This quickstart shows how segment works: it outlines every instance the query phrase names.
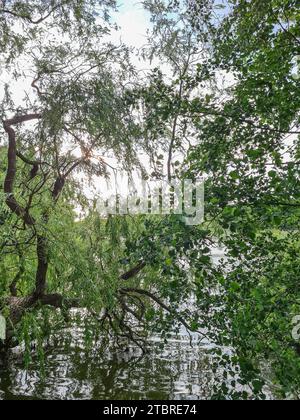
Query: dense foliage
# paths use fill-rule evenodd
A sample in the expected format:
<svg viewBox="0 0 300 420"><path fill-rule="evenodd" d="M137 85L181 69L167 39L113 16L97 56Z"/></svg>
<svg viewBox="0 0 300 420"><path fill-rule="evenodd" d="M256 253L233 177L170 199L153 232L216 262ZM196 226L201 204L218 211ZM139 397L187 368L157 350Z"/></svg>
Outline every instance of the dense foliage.
<svg viewBox="0 0 300 420"><path fill-rule="evenodd" d="M300 12L296 0L229 0L220 4L214 1L144 1L145 8L152 16L153 30L142 56L159 64L142 79L130 63L130 52L126 46L112 44L108 34L114 29L108 14L115 6L114 1L2 1L0 8L0 34L1 68L6 77L0 109L3 125L1 129L0 252L0 287L1 311L7 320L8 331L4 349L18 342L25 342L28 356L31 341L37 339L42 360L43 341L70 320L70 308L84 308L87 345L101 334L120 344L125 339L133 341L144 351L147 347L147 337L156 330L165 338L181 324L215 345L213 351L217 381L211 397L236 399L265 398L271 395L296 398L300 391L300 344L292 337L293 317L300 314L298 278L300 270L299 218L300 214L299 168L300 160L299 137L300 80L294 60L300 53ZM96 210L95 201L88 198L87 186L110 176L110 155L124 171L140 170L144 177L166 178L205 179L205 222L198 226L187 226L181 216L111 216L102 220ZM215 245L224 249L224 259L218 264L212 263L211 250ZM13 84L21 80L26 88L24 98L16 97ZM141 155L149 159L151 168L147 171Z"/></svg>

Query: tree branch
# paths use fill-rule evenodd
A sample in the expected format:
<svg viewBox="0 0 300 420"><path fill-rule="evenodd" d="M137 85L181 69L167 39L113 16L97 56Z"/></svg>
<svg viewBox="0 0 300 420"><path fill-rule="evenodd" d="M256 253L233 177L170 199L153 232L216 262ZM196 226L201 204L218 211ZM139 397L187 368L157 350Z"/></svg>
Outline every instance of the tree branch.
<svg viewBox="0 0 300 420"><path fill-rule="evenodd" d="M73 298L75 299L65 298L59 294L47 294L49 295L44 295L40 297L39 302L43 305L47 305L56 308L64 309L79 308L81 307L80 300L80 299Z"/></svg>
<svg viewBox="0 0 300 420"><path fill-rule="evenodd" d="M6 199L6 203L13 213L14 213L23 219L24 223L30 226L35 225L35 219L18 203L13 194L14 190L14 183L16 175L16 159L17 155L16 144L16 135L15 131L12 126L25 122L41 118L41 114L30 114L21 116L18 115L11 119L9 119L3 122L3 126L5 131L8 135L9 142L8 153L8 164L7 171L4 184L4 192L7 196Z"/></svg>
<svg viewBox="0 0 300 420"><path fill-rule="evenodd" d="M146 263L144 262L140 262L139 264L127 272L122 275L121 276L120 278L125 281L136 276L146 267Z"/></svg>
<svg viewBox="0 0 300 420"><path fill-rule="evenodd" d="M14 17L22 19L27 21L31 23L32 24L37 25L41 23L51 16L51 14L61 6L61 3L60 3L56 5L44 16L41 16L39 19L35 20L33 20L31 16L26 14L23 15L19 14L18 13L11 10L5 9L0 10L0 13L2 13L10 15Z"/></svg>
<svg viewBox="0 0 300 420"><path fill-rule="evenodd" d="M148 297L156 303L163 309L168 312L176 318L187 330L188 331L193 331L193 330L189 324L171 308L168 306L156 296L150 292L142 289L132 288L122 288L121 290L120 288L120 293L126 294L131 293L136 293L140 295L143 295ZM203 336L205 336L206 335L199 331L195 331L198 333Z"/></svg>

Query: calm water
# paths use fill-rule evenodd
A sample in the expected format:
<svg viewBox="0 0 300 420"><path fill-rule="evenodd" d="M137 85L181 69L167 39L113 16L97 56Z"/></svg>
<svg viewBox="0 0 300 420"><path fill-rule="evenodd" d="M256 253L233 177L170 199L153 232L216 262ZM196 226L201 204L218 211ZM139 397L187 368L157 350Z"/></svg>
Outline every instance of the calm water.
<svg viewBox="0 0 300 420"><path fill-rule="evenodd" d="M209 353L209 345L195 345L191 347L189 342L183 334L180 338L174 336L162 350L159 339L154 339L149 342L150 353L141 358L139 350L134 347L128 348L126 352L108 351L104 355L99 346L89 352L85 351L78 338L80 331L74 330L74 341L69 349L63 343L48 347L44 377L40 372L40 367L38 359L34 359L26 371L22 358L13 358L6 367L0 368L0 399L122 399L126 400L137 399L205 399L210 397L214 378L211 367L211 357Z"/></svg>
<svg viewBox="0 0 300 420"><path fill-rule="evenodd" d="M213 384L216 379L212 367L212 357L209 351L212 347L210 343L194 343L192 348L187 333L183 329L179 336L172 336L167 345L161 348L161 342L159 337L153 337L148 344L150 353L141 358L139 350L133 346L129 347L126 352L114 351L107 349L103 352L99 345L94 346L92 351L84 351L82 336L83 332L77 328L69 331L71 337L69 345L65 345L65 337L61 336L56 343L47 349L44 375L41 374L40 365L38 359L34 357L28 369L25 368L22 356L15 355L6 367L0 367L0 399L119 399L127 400L136 399L209 399L212 395Z"/></svg>

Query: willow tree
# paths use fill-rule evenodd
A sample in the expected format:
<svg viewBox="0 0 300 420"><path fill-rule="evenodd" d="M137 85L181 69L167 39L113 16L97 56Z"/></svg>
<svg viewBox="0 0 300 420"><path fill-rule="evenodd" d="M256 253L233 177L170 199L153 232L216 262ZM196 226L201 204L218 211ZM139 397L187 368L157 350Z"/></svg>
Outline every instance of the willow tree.
<svg viewBox="0 0 300 420"><path fill-rule="evenodd" d="M1 69L3 94L1 98L2 139L1 152L3 187L1 191L1 304L8 326L8 342L16 324L31 310L44 305L63 308L80 306L80 292L75 298L70 285L59 283L61 294L49 283L55 265L54 250L64 233L55 229L63 223L65 209L71 210L84 188L79 179L86 181L94 176L107 176L107 165L104 156L111 153L128 169L136 159L139 145L134 142L136 131L130 109L126 103L126 83L134 77L127 50L123 45L115 45L110 42L110 32L113 27L109 20L109 12L115 9L115 1L34 1L28 2L2 1L0 7ZM72 228L70 223L64 229ZM69 297L63 294L69 290Z"/></svg>
<svg viewBox="0 0 300 420"><path fill-rule="evenodd" d="M185 287L188 278L182 258L192 242L179 217L150 220L142 218L111 217L103 221L95 211L94 201L88 201L86 184L109 176L110 164L106 157L112 156L124 170L129 171L134 167L143 169L137 157L144 151L151 154L156 145L143 136L143 130L135 123L140 107L131 93L135 75L130 63L128 50L122 45L116 46L110 42L110 32L114 27L109 20L109 13L115 6L114 1L99 1L34 1L25 3L16 1L2 2L0 11L3 94L1 101L2 135L1 152L3 189L1 193L1 312L6 319L8 327L6 345L13 344L14 335L27 343L38 334L42 346L43 335L53 330L48 318L59 313L63 320L68 321L68 309L81 307L88 310L89 330L102 331L132 340L144 349L144 336L153 329L166 331L172 325L182 324L195 330L190 312L176 313L182 296L189 297L189 287ZM82 208L84 218L79 222L78 214Z"/></svg>
<svg viewBox="0 0 300 420"><path fill-rule="evenodd" d="M217 398L266 398L266 383L285 396L299 394L299 344L291 335L293 317L299 314L299 79L295 73L295 57L299 55L299 16L297 2L291 0L214 2L149 0L144 3L154 21L153 56L168 64L168 74L164 74L165 67L157 68L142 87L128 84L134 79L126 48L108 43L108 8L115 6L110 1L96 2L1 2L1 27L2 75L28 83L28 93L18 99L10 83L5 85L1 109L3 123L0 171L4 186L1 196L1 283L2 311L11 326L38 322L45 307L58 308L66 321L68 307L88 308L91 330L102 330L130 339L143 348L146 334L154 330L166 337L170 328L182 324L215 344L216 372L223 367L221 384L212 390ZM175 164L177 176L191 179L206 178L206 222L199 226L187 226L180 216L150 217L117 217L101 220L85 196L82 181L108 176L106 155L110 153L129 170L134 166L141 166L136 157L144 151L159 160L158 149L167 154L169 180L173 175L174 155L179 149L185 158L184 165ZM226 257L220 265L211 264L211 246L222 245ZM86 211L81 223L75 218L81 204ZM135 125L136 115L142 115L142 124ZM220 86L222 74L227 83ZM29 340L26 331L20 337ZM204 51L197 61L197 51Z"/></svg>

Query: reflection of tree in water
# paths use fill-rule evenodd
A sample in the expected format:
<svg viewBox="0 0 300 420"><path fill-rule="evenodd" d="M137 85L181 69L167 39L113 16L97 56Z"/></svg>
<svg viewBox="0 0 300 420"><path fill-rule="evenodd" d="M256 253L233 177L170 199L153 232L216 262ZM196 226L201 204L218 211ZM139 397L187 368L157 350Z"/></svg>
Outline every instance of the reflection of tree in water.
<svg viewBox="0 0 300 420"><path fill-rule="evenodd" d="M165 362L154 358L153 355L149 354L143 357L138 357L133 348L133 352L129 354L123 354L109 353L106 357L96 356L89 354L85 360L79 360L73 363L73 374L76 379L88 377L88 380L91 386L91 393L90 397L93 399L130 399L153 398L160 398L164 399L169 397L168 387L172 386L176 376Z"/></svg>
<svg viewBox="0 0 300 420"><path fill-rule="evenodd" d="M98 346L94 347L90 352L84 351L79 341L76 345L71 341L68 347L64 341L49 349L46 360L44 377L40 374L38 360L33 361L27 374L22 364L13 364L1 374L0 390L4 392L3 397L8 398L14 395L19 398L32 397L40 398L83 399L119 399L123 400L138 399L160 399L209 398L209 392L212 388L213 377L209 359L204 350L198 347L192 348L185 342L170 341L162 350L159 342L151 342L151 353L139 358L139 351L132 346L127 352L117 352L107 348L105 352Z"/></svg>

